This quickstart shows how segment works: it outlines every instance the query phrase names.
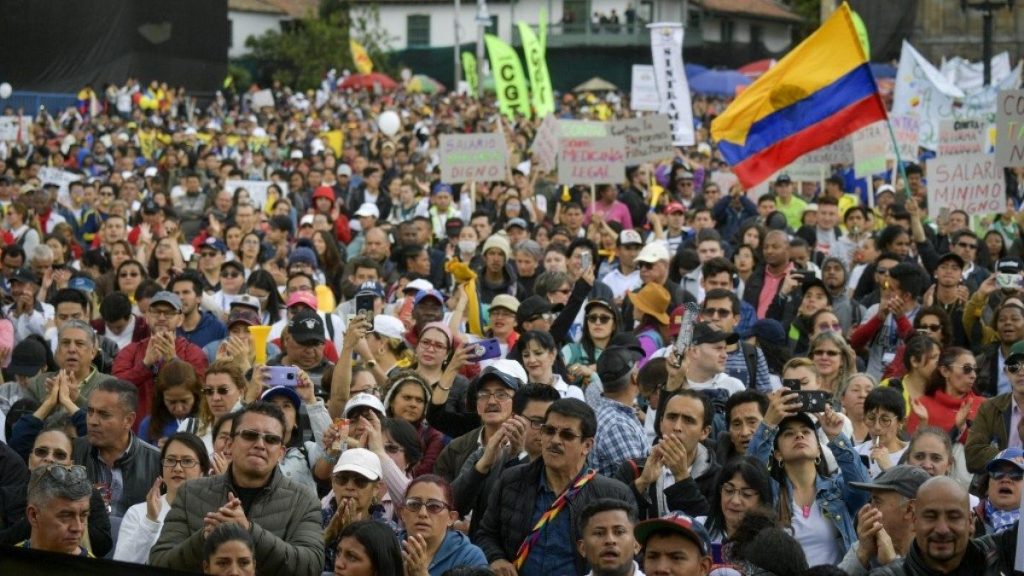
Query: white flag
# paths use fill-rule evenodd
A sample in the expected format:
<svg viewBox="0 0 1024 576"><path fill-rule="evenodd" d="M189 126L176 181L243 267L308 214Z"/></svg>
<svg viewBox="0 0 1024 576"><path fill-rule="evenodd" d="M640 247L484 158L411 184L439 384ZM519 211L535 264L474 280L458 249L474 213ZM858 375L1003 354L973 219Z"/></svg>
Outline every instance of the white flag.
<svg viewBox="0 0 1024 576"><path fill-rule="evenodd" d="M660 100L659 112L668 116L673 136L673 144L677 146L693 146L695 142L690 94L687 79L685 75L682 54L684 31L681 23L656 23L647 25L651 32L652 53L656 83Z"/></svg>

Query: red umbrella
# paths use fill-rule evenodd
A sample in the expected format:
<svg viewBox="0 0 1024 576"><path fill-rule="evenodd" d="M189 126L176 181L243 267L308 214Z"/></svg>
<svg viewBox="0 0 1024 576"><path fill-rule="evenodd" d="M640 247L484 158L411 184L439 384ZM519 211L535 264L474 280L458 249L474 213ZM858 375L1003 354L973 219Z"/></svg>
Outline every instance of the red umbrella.
<svg viewBox="0 0 1024 576"><path fill-rule="evenodd" d="M379 86L384 90L393 90L399 85L392 79L386 75L377 72L366 74L351 74L340 81L339 88L343 89L364 90L373 90L375 85Z"/></svg>
<svg viewBox="0 0 1024 576"><path fill-rule="evenodd" d="M764 59L752 62L740 67L737 71L753 80L761 76L777 63L777 61L773 59Z"/></svg>

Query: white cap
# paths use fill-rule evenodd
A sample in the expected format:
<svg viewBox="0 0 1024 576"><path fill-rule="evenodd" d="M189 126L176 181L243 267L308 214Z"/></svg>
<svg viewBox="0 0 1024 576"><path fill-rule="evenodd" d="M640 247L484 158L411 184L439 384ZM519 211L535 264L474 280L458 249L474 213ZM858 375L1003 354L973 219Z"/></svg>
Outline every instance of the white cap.
<svg viewBox="0 0 1024 576"><path fill-rule="evenodd" d="M638 262L655 263L661 261L669 262L670 258L668 250L664 243L659 241L655 241L644 246L640 253L634 260Z"/></svg>
<svg viewBox="0 0 1024 576"><path fill-rule="evenodd" d="M372 481L378 481L382 476L382 469L379 457L373 452L367 449L361 448L350 448L343 451L333 469L332 473L336 474L340 472L347 471L354 472Z"/></svg>
<svg viewBox="0 0 1024 576"><path fill-rule="evenodd" d="M400 339L404 338L405 330L404 324L398 319L392 316L384 315L375 315L372 332L381 336L394 339Z"/></svg>
<svg viewBox="0 0 1024 576"><path fill-rule="evenodd" d="M434 287L432 283L424 279L415 279L407 284L403 290L403 292L407 292L412 291L416 293L420 291L433 291Z"/></svg>
<svg viewBox="0 0 1024 576"><path fill-rule="evenodd" d="M266 130L261 127L257 127L252 130L251 136L259 138L263 138L267 136Z"/></svg>
<svg viewBox="0 0 1024 576"><path fill-rule="evenodd" d="M529 381L528 376L522 364L517 361L503 358L494 361L490 366L491 370L496 370L502 373L515 378L520 381L520 386L525 386Z"/></svg>
<svg viewBox="0 0 1024 576"><path fill-rule="evenodd" d="M643 245L644 243L639 233L632 229L626 229L621 231L619 238L619 245L623 245L636 244Z"/></svg>
<svg viewBox="0 0 1024 576"><path fill-rule="evenodd" d="M262 312L261 306L258 298L248 294L240 294L232 297L229 303L229 308L237 306L244 306L255 310L260 315Z"/></svg>
<svg viewBox="0 0 1024 576"><path fill-rule="evenodd" d="M342 175L350 177L352 176L352 168L347 164L341 163L337 169L337 173L339 176Z"/></svg>
<svg viewBox="0 0 1024 576"><path fill-rule="evenodd" d="M523 173L524 176L529 176L531 171L531 163L528 159L518 164L516 167L517 170Z"/></svg>
<svg viewBox="0 0 1024 576"><path fill-rule="evenodd" d="M189 126L184 131L184 135L189 136L195 135L198 133L197 132L196 128Z"/></svg>
<svg viewBox="0 0 1024 576"><path fill-rule="evenodd" d="M314 221L314 215L308 214L303 216L300 220L300 226L309 225L313 225Z"/></svg>
<svg viewBox="0 0 1024 576"><path fill-rule="evenodd" d="M386 411L380 399L368 393L359 393L352 396L347 402L343 411L343 416L347 418L352 410L361 407L369 407L377 411L380 415L384 415Z"/></svg>
<svg viewBox="0 0 1024 576"><path fill-rule="evenodd" d="M375 203L365 202L359 208L355 213L355 216L360 217L370 217L379 218L380 214L379 210Z"/></svg>
<svg viewBox="0 0 1024 576"><path fill-rule="evenodd" d="M290 154L290 158L293 159L301 159L303 158L303 154L301 150L292 150Z"/></svg>
<svg viewBox="0 0 1024 576"><path fill-rule="evenodd" d="M144 173L144 177L149 178L158 176L158 170L155 166L150 166L145 169Z"/></svg>

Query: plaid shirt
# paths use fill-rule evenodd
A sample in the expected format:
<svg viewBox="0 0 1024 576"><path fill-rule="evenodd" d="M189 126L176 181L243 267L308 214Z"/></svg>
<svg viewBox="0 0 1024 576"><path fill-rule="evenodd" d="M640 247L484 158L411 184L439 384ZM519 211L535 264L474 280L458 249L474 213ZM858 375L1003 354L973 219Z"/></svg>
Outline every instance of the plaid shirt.
<svg viewBox="0 0 1024 576"><path fill-rule="evenodd" d="M648 455L650 447L644 429L632 407L602 396L588 395L588 401L595 409L598 425L594 447L589 458L589 465L603 475L613 477L619 466L624 460L643 458Z"/></svg>

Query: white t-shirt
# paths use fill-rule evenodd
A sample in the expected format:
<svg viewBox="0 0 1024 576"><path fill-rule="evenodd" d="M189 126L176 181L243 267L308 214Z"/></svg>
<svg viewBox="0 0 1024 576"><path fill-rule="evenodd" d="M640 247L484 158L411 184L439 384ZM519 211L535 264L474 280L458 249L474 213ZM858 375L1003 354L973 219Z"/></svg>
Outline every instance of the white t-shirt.
<svg viewBox="0 0 1024 576"><path fill-rule="evenodd" d="M710 380L703 382L697 382L688 379L689 387L695 390L723 389L727 391L730 396L746 389L743 383L739 380L723 372L716 375Z"/></svg>
<svg viewBox="0 0 1024 576"><path fill-rule="evenodd" d="M836 527L829 519L824 516L816 500L810 506L808 517L804 517L803 508L792 501L791 507L793 536L800 544L805 553L808 565L813 566L824 564L835 565L843 558L840 549L840 536Z"/></svg>
<svg viewBox="0 0 1024 576"><path fill-rule="evenodd" d="M883 471L874 460L870 459L870 453L873 447L873 441L870 439L856 446L857 453L868 458L869 462L868 471L871 478L876 478ZM902 457L909 445L908 441L901 450L890 454L890 461L892 465L896 465Z"/></svg>

